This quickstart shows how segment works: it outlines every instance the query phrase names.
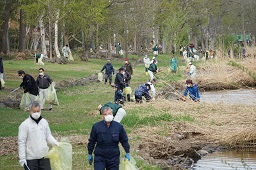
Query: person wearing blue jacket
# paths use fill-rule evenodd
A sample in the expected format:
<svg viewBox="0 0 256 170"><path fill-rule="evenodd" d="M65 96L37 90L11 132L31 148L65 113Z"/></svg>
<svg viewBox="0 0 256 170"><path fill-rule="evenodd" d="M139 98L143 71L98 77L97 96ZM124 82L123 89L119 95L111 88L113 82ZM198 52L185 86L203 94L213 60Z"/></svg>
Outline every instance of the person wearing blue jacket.
<svg viewBox="0 0 256 170"><path fill-rule="evenodd" d="M100 72L102 72L105 68L105 77L104 75L105 80L105 84L106 84L108 79L109 79L109 83L111 86L112 80L112 75L114 75L114 69L111 63L110 64L110 60L107 60L107 62L103 67Z"/></svg>
<svg viewBox="0 0 256 170"><path fill-rule="evenodd" d="M109 107L103 107L101 110L102 114L102 118L103 120L94 124L91 130L90 136L88 144L88 161L90 165L94 161L94 169L97 170L119 170L120 154L120 152L118 144L121 143L126 153L125 158L129 160L130 162L130 146L128 142L128 137L124 128L121 124L115 121L113 121L113 112L111 108ZM92 154L94 151L94 160Z"/></svg>
<svg viewBox="0 0 256 170"><path fill-rule="evenodd" d="M198 86L194 83L193 84L192 80L188 79L187 81L186 79L186 88L183 95L182 100L186 101L186 96L188 95L190 99L191 99L196 102L200 102L200 95L198 90Z"/></svg>
<svg viewBox="0 0 256 170"><path fill-rule="evenodd" d="M141 103L142 101L142 97L143 95L146 99L146 101L148 101L152 98L149 93L150 88L151 90L150 84L146 83L147 84L143 84L138 87L135 91L134 94L136 102L137 103Z"/></svg>

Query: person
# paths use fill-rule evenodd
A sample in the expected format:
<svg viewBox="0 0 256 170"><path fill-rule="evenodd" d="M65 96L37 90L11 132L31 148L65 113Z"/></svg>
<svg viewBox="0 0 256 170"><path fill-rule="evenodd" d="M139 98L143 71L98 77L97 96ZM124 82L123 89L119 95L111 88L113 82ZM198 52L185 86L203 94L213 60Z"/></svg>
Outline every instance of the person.
<svg viewBox="0 0 256 170"><path fill-rule="evenodd" d="M38 65L44 65L43 61L42 61L44 57L44 55L40 53L35 53L36 63Z"/></svg>
<svg viewBox="0 0 256 170"><path fill-rule="evenodd" d="M181 58L183 56L183 52L184 48L183 45L180 45L180 49L179 50Z"/></svg>
<svg viewBox="0 0 256 170"><path fill-rule="evenodd" d="M198 90L198 86L194 83L193 83L191 79L187 79L189 80L186 80L186 88L183 94L182 99L184 101L186 101L186 96L188 95L190 99L191 99L196 102L200 102L200 95Z"/></svg>
<svg viewBox="0 0 256 170"><path fill-rule="evenodd" d="M29 106L33 101L37 100L37 97L39 93L38 88L38 87L34 78L30 75L25 73L23 70L19 70L18 73L19 76L22 80L22 84L21 82L20 87L24 89L24 93L26 93L30 96L26 97L30 99L26 102L25 110L27 110Z"/></svg>
<svg viewBox="0 0 256 170"><path fill-rule="evenodd" d="M154 73L155 74L158 72L156 64L156 60L153 60L153 63L151 63L148 69L148 73L150 77L150 82L155 81L154 77Z"/></svg>
<svg viewBox="0 0 256 170"><path fill-rule="evenodd" d="M123 73L124 75L124 69L122 66L119 70L119 73L116 74L115 83L115 84L117 87L117 89L123 91L123 90L125 86L124 77Z"/></svg>
<svg viewBox="0 0 256 170"><path fill-rule="evenodd" d="M31 103L30 110L30 114L28 118L24 121L23 121L19 127L18 136L18 148L19 162L22 167L26 170L42 170L40 169L50 170L51 168L49 159L44 158L48 152L49 150L48 144L59 146L59 144L56 139L52 136L47 120L42 117L41 114L40 103L36 101L35 101Z"/></svg>
<svg viewBox="0 0 256 170"><path fill-rule="evenodd" d="M188 74L190 76L192 77L190 78L195 78L196 76L196 67L191 63L193 62L189 62L190 70Z"/></svg>
<svg viewBox="0 0 256 170"><path fill-rule="evenodd" d="M131 76L133 73L133 69L131 63L130 63L128 58L126 58L125 61L125 63L123 67L125 71L127 71Z"/></svg>
<svg viewBox="0 0 256 170"><path fill-rule="evenodd" d="M131 78L130 72L129 74L128 70L127 72L125 68L124 70L124 77L125 87L129 87Z"/></svg>
<svg viewBox="0 0 256 170"><path fill-rule="evenodd" d="M156 44L153 49L153 53L156 58L158 55L158 46Z"/></svg>
<svg viewBox="0 0 256 170"><path fill-rule="evenodd" d="M94 169L97 170L119 170L120 156L120 152L118 144L121 143L126 153L125 158L129 160L130 162L130 146L128 141L128 137L124 128L121 124L115 121L113 121L113 110L109 107L105 107L101 109L102 117L103 120L98 122L94 124L91 130L90 135L89 141L87 146L88 148L88 161L91 165L93 161L93 157L92 154L94 150Z"/></svg>
<svg viewBox="0 0 256 170"><path fill-rule="evenodd" d="M152 98L149 93L150 87L151 89L150 84L146 83L141 85L135 90L134 94L136 103L142 103L142 97L144 96L147 102L150 101L151 97Z"/></svg>
<svg viewBox="0 0 256 170"><path fill-rule="evenodd" d="M150 65L151 62L150 59L147 54L146 54L144 58L143 57L144 66L145 64L145 69L146 75L148 73L148 69Z"/></svg>
<svg viewBox="0 0 256 170"><path fill-rule="evenodd" d="M120 104L118 103L123 104L125 99L124 100L125 97L123 93L120 89L119 90L117 85L115 85L114 88L115 92L114 101L116 104Z"/></svg>
<svg viewBox="0 0 256 170"><path fill-rule="evenodd" d="M62 48L62 52L63 54L65 59L68 60L69 56L71 53L71 51L68 45L66 45Z"/></svg>
<svg viewBox="0 0 256 170"><path fill-rule="evenodd" d="M177 61L173 55L172 58L170 62L172 70L172 73L176 73L177 69Z"/></svg>
<svg viewBox="0 0 256 170"><path fill-rule="evenodd" d="M157 65L158 61L157 62L156 57L153 57L150 63L153 63L155 59Z"/></svg>
<svg viewBox="0 0 256 170"><path fill-rule="evenodd" d="M3 77L4 72L4 68L2 58L0 55L0 91L3 87L4 88L5 83L4 80L4 75Z"/></svg>
<svg viewBox="0 0 256 170"><path fill-rule="evenodd" d="M98 107L99 111L100 111L100 115L104 114L101 112L103 111L105 107L110 107L112 109L114 118L113 120L119 123L120 123L124 116L126 116L126 112L122 107L121 105L109 102L103 105L100 104Z"/></svg>
<svg viewBox="0 0 256 170"><path fill-rule="evenodd" d="M44 103L48 97L48 93L49 89L48 89L51 83L52 83L52 79L46 74L45 73L43 68L39 68L39 75L36 80L37 85L39 89L39 98L40 106L41 110L44 110ZM49 109L51 112L52 108L52 106L50 103L49 105Z"/></svg>
<svg viewBox="0 0 256 170"><path fill-rule="evenodd" d="M109 83L111 86L112 80L112 75L114 75L114 69L110 61L111 60L107 60L107 62L103 67L100 72L102 72L105 68L105 74L104 78L105 80L104 84L106 84L108 79L109 79Z"/></svg>

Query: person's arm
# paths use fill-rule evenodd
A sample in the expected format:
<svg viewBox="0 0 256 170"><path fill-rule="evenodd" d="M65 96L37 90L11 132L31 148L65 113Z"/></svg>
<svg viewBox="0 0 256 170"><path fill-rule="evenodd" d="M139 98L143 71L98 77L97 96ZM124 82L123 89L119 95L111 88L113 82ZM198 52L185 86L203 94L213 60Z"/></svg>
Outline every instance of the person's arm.
<svg viewBox="0 0 256 170"><path fill-rule="evenodd" d="M46 75L48 82L51 84L53 80L49 77L51 76Z"/></svg>
<svg viewBox="0 0 256 170"><path fill-rule="evenodd" d="M133 69L131 64L130 63L131 72L131 76L133 73Z"/></svg>
<svg viewBox="0 0 256 170"><path fill-rule="evenodd" d="M123 147L126 153L130 153L130 146L128 142L128 137L125 130L124 130L123 126L121 126L119 139L121 144L122 144Z"/></svg>
<svg viewBox="0 0 256 170"><path fill-rule="evenodd" d="M23 123L19 126L18 137L18 150L19 160L26 160L26 141L27 143L28 130L25 124Z"/></svg>
<svg viewBox="0 0 256 170"><path fill-rule="evenodd" d="M97 140L96 131L95 125L93 125L90 135L90 136L87 148L88 148L88 154L91 155L92 155L92 153L93 151Z"/></svg>
<svg viewBox="0 0 256 170"><path fill-rule="evenodd" d="M118 74L117 77L116 77L122 86L125 87L124 80L122 76L120 75L122 74Z"/></svg>
<svg viewBox="0 0 256 170"><path fill-rule="evenodd" d="M112 65L111 66L112 73L114 76L114 69Z"/></svg>
<svg viewBox="0 0 256 170"><path fill-rule="evenodd" d="M104 65L100 72L102 72L106 67L106 65Z"/></svg>
<svg viewBox="0 0 256 170"><path fill-rule="evenodd" d="M46 128L46 137L47 143L53 145L57 145L58 146L59 145L56 139L52 136L50 128L48 123L46 120L46 126L45 124Z"/></svg>
<svg viewBox="0 0 256 170"><path fill-rule="evenodd" d="M26 87L24 87L24 93L26 93L31 89L32 85L32 80L31 82L32 77L28 75L25 75Z"/></svg>

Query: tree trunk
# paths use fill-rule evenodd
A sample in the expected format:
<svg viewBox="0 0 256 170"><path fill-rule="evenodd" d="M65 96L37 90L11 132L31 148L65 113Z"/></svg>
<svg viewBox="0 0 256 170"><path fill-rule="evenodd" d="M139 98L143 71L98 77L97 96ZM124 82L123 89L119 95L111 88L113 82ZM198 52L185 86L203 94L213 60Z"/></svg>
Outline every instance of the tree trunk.
<svg viewBox="0 0 256 170"><path fill-rule="evenodd" d="M25 36L26 32L26 27L24 23L23 22L24 12L21 8L20 11L20 25L19 40L19 50L17 51L21 52L24 51L26 42Z"/></svg>
<svg viewBox="0 0 256 170"><path fill-rule="evenodd" d="M2 30L3 28L2 37L2 42L1 51L5 54L9 53L9 46L8 48L9 42L8 43L9 39L8 36L9 27L9 23L11 12L11 5L12 5L11 1L6 1L6 2L3 14L3 21Z"/></svg>
<svg viewBox="0 0 256 170"><path fill-rule="evenodd" d="M55 36L54 46L56 55L57 58L61 58L61 57L58 45L58 27L59 15L60 11L58 9L56 15L56 20L54 24Z"/></svg>
<svg viewBox="0 0 256 170"><path fill-rule="evenodd" d="M42 55L43 53L46 58L47 56L47 51L45 41L45 29L43 21L43 16L41 16L39 20L39 24L41 37L41 41Z"/></svg>
<svg viewBox="0 0 256 170"><path fill-rule="evenodd" d="M85 39L84 30L82 30L82 46L83 52L82 53L81 60L88 61L88 53L86 51Z"/></svg>
<svg viewBox="0 0 256 170"><path fill-rule="evenodd" d="M49 17L48 21L49 19L49 51L50 55L49 53L50 57L51 62L52 60L52 46L53 48L52 43L52 22L51 24L52 20L51 18L52 14L51 7L50 3L48 3Z"/></svg>

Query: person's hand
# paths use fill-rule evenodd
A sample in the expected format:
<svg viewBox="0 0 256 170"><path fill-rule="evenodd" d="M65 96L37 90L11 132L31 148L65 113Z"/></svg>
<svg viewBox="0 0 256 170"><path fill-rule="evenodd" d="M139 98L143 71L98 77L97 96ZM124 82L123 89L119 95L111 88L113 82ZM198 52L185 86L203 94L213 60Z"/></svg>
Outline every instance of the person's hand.
<svg viewBox="0 0 256 170"><path fill-rule="evenodd" d="M129 160L130 162L130 154L128 153L126 153L125 158Z"/></svg>
<svg viewBox="0 0 256 170"><path fill-rule="evenodd" d="M23 167L25 166L23 165L27 165L27 163L26 159L21 159L23 160L19 160L20 165Z"/></svg>
<svg viewBox="0 0 256 170"><path fill-rule="evenodd" d="M92 165L93 159L93 157L90 153L88 156L88 161L90 165Z"/></svg>
<svg viewBox="0 0 256 170"><path fill-rule="evenodd" d="M59 146L60 146L59 142L56 141L54 144L54 145Z"/></svg>
<svg viewBox="0 0 256 170"><path fill-rule="evenodd" d="M182 101L186 101L186 97L184 96L182 96L181 99Z"/></svg>

